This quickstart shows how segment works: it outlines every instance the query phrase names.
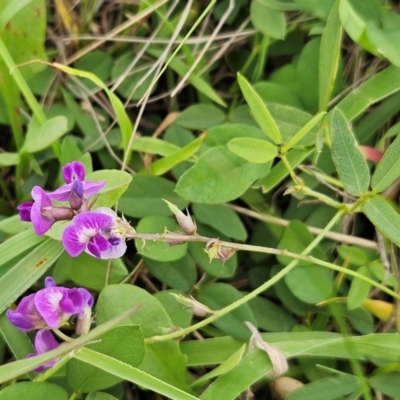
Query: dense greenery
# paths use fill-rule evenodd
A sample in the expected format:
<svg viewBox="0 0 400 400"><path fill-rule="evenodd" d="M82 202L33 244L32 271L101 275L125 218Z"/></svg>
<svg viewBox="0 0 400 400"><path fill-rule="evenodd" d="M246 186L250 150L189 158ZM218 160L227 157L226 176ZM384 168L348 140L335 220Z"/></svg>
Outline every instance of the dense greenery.
<svg viewBox="0 0 400 400"><path fill-rule="evenodd" d="M11 0L0 3L0 122L2 128L0 162L0 330L1 334L0 399L172 399L231 400L239 398L305 400L400 398L400 346L398 332L400 217L397 204L400 172L399 106L400 96L400 11L390 0L228 0L197 1L149 0L136 2ZM20 321L21 316L40 319L28 330ZM29 297L35 310L22 310ZM49 321L53 311L59 314L54 326ZM114 257L115 245L125 254Z"/></svg>

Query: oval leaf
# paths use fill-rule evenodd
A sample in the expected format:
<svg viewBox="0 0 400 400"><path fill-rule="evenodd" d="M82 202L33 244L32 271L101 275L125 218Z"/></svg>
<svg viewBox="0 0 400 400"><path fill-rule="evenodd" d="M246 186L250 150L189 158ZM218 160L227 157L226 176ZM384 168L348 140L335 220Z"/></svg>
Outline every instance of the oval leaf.
<svg viewBox="0 0 400 400"><path fill-rule="evenodd" d="M369 219L381 233L393 242L399 246L400 246L400 216L399 214L388 201L380 197L374 197L368 199L363 206L363 211Z"/></svg>
<svg viewBox="0 0 400 400"><path fill-rule="evenodd" d="M355 196L359 196L367 191L369 186L370 178L369 170L366 161L359 148L353 133L350 128L342 112L335 108L332 113L331 122L332 157L341 181L348 193Z"/></svg>
<svg viewBox="0 0 400 400"><path fill-rule="evenodd" d="M227 145L230 151L231 151L238 156L248 161L253 163L262 164L267 162L271 160L276 156L277 152L276 146L270 143L265 140L261 140L248 138L236 138L229 141Z"/></svg>
<svg viewBox="0 0 400 400"><path fill-rule="evenodd" d="M237 78L241 90L246 101L249 106L252 113L255 119L261 128L264 132L274 143L278 144L282 144L282 137L278 127L271 115L262 99L246 79L240 74L238 74Z"/></svg>
<svg viewBox="0 0 400 400"><path fill-rule="evenodd" d="M23 149L26 153L34 153L43 150L48 147L54 142L64 135L68 130L68 121L66 117L62 116L58 116L48 120L41 126L34 120L30 123L27 134Z"/></svg>
<svg viewBox="0 0 400 400"><path fill-rule="evenodd" d="M233 200L242 195L251 185L257 179L264 175L268 172L269 166L264 164L260 165L249 163L233 154L226 146L218 146L210 149L201 155L197 163L183 174L180 178L176 186L176 192L183 198L187 200L199 203L208 203L208 204L225 202Z"/></svg>
<svg viewBox="0 0 400 400"><path fill-rule="evenodd" d="M400 176L400 160L399 156L400 152L400 134L388 148L385 152L374 173L371 184L373 190L379 193L386 189L389 186Z"/></svg>

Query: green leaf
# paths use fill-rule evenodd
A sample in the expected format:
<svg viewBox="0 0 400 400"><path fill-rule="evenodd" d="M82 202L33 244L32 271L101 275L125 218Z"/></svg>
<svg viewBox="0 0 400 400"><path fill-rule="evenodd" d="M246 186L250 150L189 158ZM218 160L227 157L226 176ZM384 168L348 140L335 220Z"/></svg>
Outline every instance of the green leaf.
<svg viewBox="0 0 400 400"><path fill-rule="evenodd" d="M383 198L379 197L372 197L367 200L363 205L362 209L368 218L375 226L380 232L394 243L400 246L400 217L399 213L395 210L391 204Z"/></svg>
<svg viewBox="0 0 400 400"><path fill-rule="evenodd" d="M139 254L157 261L167 262L174 261L181 259L186 253L188 244L187 243L171 246L165 242L159 241L147 241L135 240L135 245ZM179 231L179 224L171 218L152 215L144 218L140 220L136 228L137 233L156 233L160 234L164 233L166 229L171 232Z"/></svg>
<svg viewBox="0 0 400 400"><path fill-rule="evenodd" d="M262 140L266 139L265 135L261 129L257 127L249 125L236 123L226 124L221 125L211 128L207 131L207 136L200 150L200 154L202 154L210 148L218 146L225 145L231 140L235 138L252 138Z"/></svg>
<svg viewBox="0 0 400 400"><path fill-rule="evenodd" d="M322 2L319 0L294 0L294 2L307 12L325 21L328 17L331 9L335 1L336 0L325 0Z"/></svg>
<svg viewBox="0 0 400 400"><path fill-rule="evenodd" d="M173 327L171 320L159 301L145 290L135 286L121 284L119 285L109 285L104 288L99 297L96 308L96 322L101 323L110 320L115 316L132 307L141 305L140 309L129 317L130 318L123 322L131 324L139 324L143 333L145 338L157 335L162 335ZM146 344L144 360L140 365L139 369L171 385L184 390L189 390L187 383L187 374L185 360L179 349L177 341L168 341L151 344Z"/></svg>
<svg viewBox="0 0 400 400"><path fill-rule="evenodd" d="M371 105L399 91L400 89L400 67L391 66L376 74L375 74L364 83L348 94L344 99L340 101L336 107L343 113L348 121L352 121Z"/></svg>
<svg viewBox="0 0 400 400"><path fill-rule="evenodd" d="M373 45L374 49L374 53L380 55L390 61L394 66L400 66L400 56L398 52L398 48L394 45L400 41L400 29L395 29L387 30L381 29L373 23L366 24L366 36L368 41Z"/></svg>
<svg viewBox="0 0 400 400"><path fill-rule="evenodd" d="M389 372L389 373L372 376L369 380L371 387L385 395L389 396L395 398L393 399L399 398L400 388L400 372Z"/></svg>
<svg viewBox="0 0 400 400"><path fill-rule="evenodd" d="M339 11L340 19L344 29L352 39L355 42L365 49L374 54L377 54L377 48L371 43L366 34L366 26L369 22L377 25L380 24L381 10L381 5L379 0L372 0L360 3L358 0L341 0L339 3Z"/></svg>
<svg viewBox="0 0 400 400"><path fill-rule="evenodd" d="M270 332L278 332L289 331L298 323L289 312L283 307L278 305L264 297L259 296L247 302L248 303L257 322L257 327Z"/></svg>
<svg viewBox="0 0 400 400"><path fill-rule="evenodd" d="M211 283L202 286L196 294L196 299L201 303L205 304L212 310L218 310L223 308L242 298L242 294L236 289L234 287L224 283ZM250 321L253 325L257 325L250 308L247 304L244 304L234 310L228 314L220 318L213 323L215 326L236 338L245 341L249 339L251 335L250 331L244 324L245 321Z"/></svg>
<svg viewBox="0 0 400 400"><path fill-rule="evenodd" d="M4 167L11 166L19 164L20 160L20 157L18 153L4 152L5 153L0 153L0 167Z"/></svg>
<svg viewBox="0 0 400 400"><path fill-rule="evenodd" d="M0 400L14 400L18 399L41 400L67 400L68 396L67 392L61 387L57 385L52 383L42 382L20 382L4 388L0 393Z"/></svg>
<svg viewBox="0 0 400 400"><path fill-rule="evenodd" d="M71 280L80 286L82 286L99 291L107 284L117 283L124 279L127 276L128 272L121 259L103 260L84 253L74 258L65 252L59 258L56 263L53 274L53 278L58 282L62 282L66 280Z"/></svg>
<svg viewBox="0 0 400 400"><path fill-rule="evenodd" d="M152 163L150 167L150 173L154 175L161 175L167 172L180 163L189 159L195 154L202 144L206 136L207 135L203 134L196 139L191 142L187 145L174 153L168 156L158 160Z"/></svg>
<svg viewBox="0 0 400 400"><path fill-rule="evenodd" d="M340 55L342 36L342 28L339 17L338 9L339 5L339 0L335 4L332 8L328 18L326 26L322 35L321 41L319 63L319 111L327 111L329 101L331 98L338 71L340 60Z"/></svg>
<svg viewBox="0 0 400 400"><path fill-rule="evenodd" d="M190 326L193 316L192 311L187 306L183 304L175 298L172 294L179 294L184 295L184 293L177 290L166 290L155 293L154 296L162 305L167 312L172 322L176 327L185 328Z"/></svg>
<svg viewBox="0 0 400 400"><path fill-rule="evenodd" d="M356 376L345 374L339 374L341 375L332 376L320 379L310 383L290 393L286 398L288 400L307 400L311 399L316 400L334 400L339 398L342 396L355 392L360 389L360 383Z"/></svg>
<svg viewBox="0 0 400 400"><path fill-rule="evenodd" d="M342 112L337 108L332 111L331 124L332 157L339 175L340 179L348 193L355 196L360 196L368 190L370 179L369 169L365 159L360 150L353 134Z"/></svg>
<svg viewBox="0 0 400 400"><path fill-rule="evenodd" d="M239 72L237 77L240 88L246 101L250 108L255 119L261 128L264 132L274 143L278 144L282 144L282 136L277 125L271 115L267 107L261 98L247 80Z"/></svg>
<svg viewBox="0 0 400 400"><path fill-rule="evenodd" d="M44 0L33 0L31 1L5 2L0 2L0 13L2 16L2 24L5 24L5 29L1 33L2 38L7 45L7 47L13 60L16 65L20 65L19 69L26 80L27 80L45 68L44 64L36 62L21 66L26 62L34 60L39 60L46 61L47 57L46 50L44 45L46 36L46 4ZM23 38L23 43L21 46L21 38ZM12 17L12 23L8 24ZM11 72L7 70L8 75Z"/></svg>
<svg viewBox="0 0 400 400"><path fill-rule="evenodd" d="M139 366L144 356L144 340L142 331L138 325L121 325L100 336L99 342L86 346L92 350L107 355L128 365L135 367ZM72 358L67 365L67 377L69 385L76 391L82 393L104 389L114 385L122 380L121 378L111 375L100 368L86 364Z"/></svg>
<svg viewBox="0 0 400 400"><path fill-rule="evenodd" d="M83 348L74 354L74 358L95 366L100 367L104 370L122 379L130 381L139 386L165 396L174 400L196 400L199 399L175 386L170 384L163 379L159 379L147 373L105 355L94 352L89 349Z"/></svg>
<svg viewBox="0 0 400 400"><path fill-rule="evenodd" d="M188 107L179 115L175 122L177 124L183 127L191 129L206 129L224 123L225 119L225 115L220 109L213 105L209 104L197 104Z"/></svg>
<svg viewBox="0 0 400 400"><path fill-rule="evenodd" d="M271 371L272 367L271 363L267 355L263 352L257 349L255 351L245 357L233 368L226 373L217 378L214 382L210 384L200 397L201 400L213 400L217 399L232 400L237 399L239 395L253 384L263 378Z"/></svg>
<svg viewBox="0 0 400 400"><path fill-rule="evenodd" d="M251 21L256 29L265 35L277 39L283 39L285 36L286 24L285 15L283 12L270 7L266 1L258 0L252 0L250 8L250 15Z"/></svg>
<svg viewBox="0 0 400 400"><path fill-rule="evenodd" d="M67 118L63 116L58 116L52 118L48 120L41 126L34 120L30 123L24 145L21 151L30 153L34 153L43 150L48 147L65 134L68 130L67 124L68 122Z"/></svg>
<svg viewBox="0 0 400 400"><path fill-rule="evenodd" d="M0 316L0 332L4 341L7 345L9 349L17 360L25 358L28 354L36 352L35 351L34 347L27 334L17 329L8 319L5 313ZM31 380L35 377L33 373L27 373Z"/></svg>
<svg viewBox="0 0 400 400"><path fill-rule="evenodd" d="M161 262L150 259L145 259L145 265L152 275L165 284L170 287L185 292L190 292L194 287L197 278L196 267L191 257L187 253L179 260L168 262Z"/></svg>
<svg viewBox="0 0 400 400"><path fill-rule="evenodd" d="M125 215L138 218L155 215L162 216L169 216L173 214L162 200L163 198L174 204L181 209L185 208L188 204L187 200L182 200L174 191L175 186L172 182L164 178L138 173L132 176L132 181L128 188L119 201L118 206L119 210Z"/></svg>
<svg viewBox="0 0 400 400"><path fill-rule="evenodd" d="M282 153L286 152L294 146L300 141L309 133L313 130L313 129L320 121L326 114L326 112L320 112L315 116L308 122L296 133L292 136L282 148L281 151Z"/></svg>
<svg viewBox="0 0 400 400"><path fill-rule="evenodd" d="M238 216L233 210L222 204L209 205L197 204L193 204L192 209L193 207L194 216L197 221L210 226L228 237L242 241L246 240L247 236L246 230L242 222Z"/></svg>
<svg viewBox="0 0 400 400"><path fill-rule="evenodd" d="M0 245L0 255L1 253L0 266L1 266L16 257L20 254L34 246L36 246L42 242L46 239L44 236L37 236L32 228L21 232L14 236L9 239Z"/></svg>
<svg viewBox="0 0 400 400"><path fill-rule="evenodd" d="M278 126L282 136L283 144L288 142L301 131L308 128L310 123L312 123L314 117L309 113L297 108L280 104L269 104L269 110L271 114ZM307 135L303 135L296 144L296 146L302 146L302 147L314 145L314 147L319 127L314 124L307 133Z"/></svg>
<svg viewBox="0 0 400 400"><path fill-rule="evenodd" d="M253 163L262 164L274 159L277 154L277 150L275 146L265 140L254 139L248 138L236 138L229 141L227 145L230 151L242 158L248 161Z"/></svg>
<svg viewBox="0 0 400 400"><path fill-rule="evenodd" d="M372 178L371 186L373 190L379 193L383 191L393 183L400 175L400 161L399 157L400 147L400 134L388 148L385 152L382 159L378 164Z"/></svg>
<svg viewBox="0 0 400 400"><path fill-rule="evenodd" d="M243 346L225 361L215 368L209 372L205 374L195 381L191 386L191 387L195 389L200 388L209 380L216 377L224 374L236 366L240 362L244 355L246 349L246 345L244 343Z"/></svg>
<svg viewBox="0 0 400 400"><path fill-rule="evenodd" d="M0 313L4 311L7 307L36 282L41 277L60 255L64 250L61 243L52 239L47 239L20 261L10 270L0 278L0 285L3 289L0 293Z"/></svg>
<svg viewBox="0 0 400 400"><path fill-rule="evenodd" d="M367 297L369 293L371 285L363 280L354 277L352 281L348 295L347 302L348 309L351 310L355 309L361 306L363 302ZM362 266L356 271L361 275L371 278L368 267Z"/></svg>
<svg viewBox="0 0 400 400"><path fill-rule="evenodd" d="M223 146L218 146L210 149L201 155L197 163L183 174L180 178L176 186L176 192L183 198L192 202L213 204L230 201L235 199L244 193L256 179L264 175L268 172L269 166L264 164L260 165L249 163L229 151L227 147Z"/></svg>
<svg viewBox="0 0 400 400"><path fill-rule="evenodd" d="M52 66L59 69L64 72L72 75L86 78L93 82L99 87L104 90L108 97L116 115L120 128L122 135L123 142L123 146L125 153L131 152L129 148L128 148L133 128L130 120L124 108L123 104L117 96L109 90L105 84L95 75L89 72L68 67L58 63L52 63Z"/></svg>
<svg viewBox="0 0 400 400"><path fill-rule="evenodd" d="M113 396L112 395L105 392L92 392L87 395L85 400L118 400L118 398Z"/></svg>
<svg viewBox="0 0 400 400"><path fill-rule="evenodd" d="M304 302L311 304L325 300L332 294L333 286L333 278L332 273L329 269L313 264L301 262L284 277L285 282L294 295ZM278 245L278 248L285 249L296 253L300 253L313 241L313 237L310 233L305 225L299 221L291 221L285 230L282 238ZM325 255L318 246L313 250L312 255L323 260ZM283 256L278 256L278 260L283 264L287 264L292 260Z"/></svg>
<svg viewBox="0 0 400 400"><path fill-rule="evenodd" d="M113 206L119 200L122 195L127 189L132 180L132 175L124 171L112 170L101 170L90 173L86 176L86 180L91 181L100 181L105 180L106 184L100 192L93 206L93 209L104 206L109 207Z"/></svg>

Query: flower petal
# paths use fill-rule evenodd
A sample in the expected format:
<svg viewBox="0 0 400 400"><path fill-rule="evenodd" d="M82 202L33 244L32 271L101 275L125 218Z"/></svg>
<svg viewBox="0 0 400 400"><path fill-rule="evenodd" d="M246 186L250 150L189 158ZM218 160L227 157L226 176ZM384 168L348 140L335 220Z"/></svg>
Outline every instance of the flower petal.
<svg viewBox="0 0 400 400"><path fill-rule="evenodd" d="M59 328L70 316L62 311L59 304L61 300L65 294L66 288L58 287L51 287L40 290L36 293L35 300L35 304L37 309L50 328Z"/></svg>
<svg viewBox="0 0 400 400"><path fill-rule="evenodd" d="M39 330L36 335L35 340L35 347L38 354L42 354L46 352L50 351L60 346L59 345L59 344L56 340L51 332L47 330Z"/></svg>
<svg viewBox="0 0 400 400"><path fill-rule="evenodd" d="M81 163L77 161L73 161L73 162L67 164L63 167L62 172L63 177L65 182L68 184L72 183L73 181L77 179L81 181L85 180L85 169L82 163Z"/></svg>
<svg viewBox="0 0 400 400"><path fill-rule="evenodd" d="M83 187L84 195L87 199L95 194L96 194L105 186L106 182L107 181L101 181L97 182L93 181L86 181L84 182L83 183Z"/></svg>
<svg viewBox="0 0 400 400"><path fill-rule="evenodd" d="M71 257L76 257L84 251L86 247L87 243L82 241L79 234L80 230L80 227L73 224L71 224L64 229L62 236L62 242L65 249Z"/></svg>
<svg viewBox="0 0 400 400"><path fill-rule="evenodd" d="M40 186L36 186L32 189L31 194L35 201L32 207L30 215L34 230L37 235L42 235L48 231L51 227L54 221L46 218L42 215L42 207L52 207L52 203L48 195L44 191Z"/></svg>
<svg viewBox="0 0 400 400"><path fill-rule="evenodd" d="M111 245L106 238L98 234L92 237L87 245L86 252L89 252L89 254L93 255L98 258L101 258L101 252L103 252L107 250Z"/></svg>
<svg viewBox="0 0 400 400"><path fill-rule="evenodd" d="M116 245L112 245L105 251L101 252L101 259L111 259L118 258L122 257L125 253L127 248L127 246L124 240L122 240Z"/></svg>
<svg viewBox="0 0 400 400"><path fill-rule="evenodd" d="M22 203L16 207L19 213L20 219L22 221L30 222L31 220L31 210L34 203L35 202L29 201Z"/></svg>
<svg viewBox="0 0 400 400"><path fill-rule="evenodd" d="M6 315L10 322L20 330L25 332L34 329L39 329L48 326L37 309L35 303L35 298L36 294L30 294L32 295L25 296L20 302L16 310L7 310Z"/></svg>

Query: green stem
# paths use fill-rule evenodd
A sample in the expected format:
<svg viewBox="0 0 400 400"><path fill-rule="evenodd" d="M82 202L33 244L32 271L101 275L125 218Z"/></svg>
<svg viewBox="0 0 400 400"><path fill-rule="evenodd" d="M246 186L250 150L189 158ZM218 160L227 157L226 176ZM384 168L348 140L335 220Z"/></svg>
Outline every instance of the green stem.
<svg viewBox="0 0 400 400"><path fill-rule="evenodd" d="M307 255L306 249L300 254L295 253L285 250L259 246L250 245L221 241L217 240L221 246L237 250L255 252L285 256L295 259L296 263L299 261L304 261L322 266L360 279L368 283L395 298L400 300L400 295L371 279L363 275L356 272L322 260ZM197 235L189 236L177 233L153 234L144 234L136 233L125 236L129 238L146 241L163 241L168 243L195 242L201 242L206 243L212 238ZM327 231L325 227L309 246L311 246L321 235L326 236ZM340 215L345 213L345 209L337 211Z"/></svg>
<svg viewBox="0 0 400 400"><path fill-rule="evenodd" d="M313 190L306 187L302 185L297 185L292 187L293 190L311 197L313 197L322 202L334 208L338 209L342 209L346 212L350 212L349 211L353 205L351 204L344 204L336 201L331 198L330 197Z"/></svg>
<svg viewBox="0 0 400 400"><path fill-rule="evenodd" d="M208 318L180 331L160 336L155 336L145 339L145 343L152 343L174 339L184 336L205 326L213 322L256 297L281 279L287 274L297 265L301 258L298 258L289 263L289 264L273 277L262 285L242 298L217 312ZM306 248L301 254L301 256L305 256L313 250L324 237L326 232L327 232L334 226L344 213L344 210L339 210L323 230ZM257 246L248 246L251 247L259 247Z"/></svg>

